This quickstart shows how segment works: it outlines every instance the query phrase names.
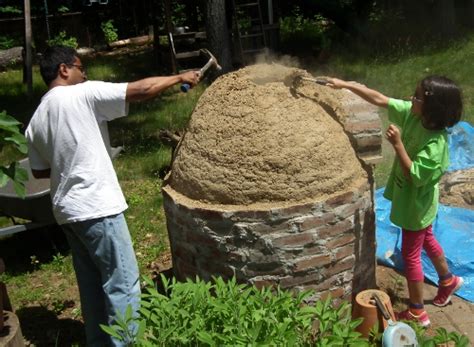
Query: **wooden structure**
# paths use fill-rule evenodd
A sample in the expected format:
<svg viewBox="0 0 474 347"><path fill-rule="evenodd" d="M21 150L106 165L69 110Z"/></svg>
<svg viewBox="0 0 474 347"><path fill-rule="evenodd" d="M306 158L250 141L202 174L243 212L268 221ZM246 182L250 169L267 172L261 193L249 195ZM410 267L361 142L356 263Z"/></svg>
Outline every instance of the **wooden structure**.
<svg viewBox="0 0 474 347"><path fill-rule="evenodd" d="M242 61L245 61L248 54L252 55L264 52L267 47L267 42L263 24L262 12L261 10L260 1L252 0L253 1L237 0L233 0L233 13L235 32L235 40L237 44L240 56Z"/></svg>
<svg viewBox="0 0 474 347"><path fill-rule="evenodd" d="M232 0L226 8L228 15L228 21L232 35L233 60L241 64L247 63L257 54L263 53L269 49L277 51L279 47L279 20L277 18L273 0ZM185 27L176 27L172 20L171 0L164 0L165 29L168 37L171 68L174 73L176 73L183 68L182 63L194 59L199 56L199 49L204 48L209 48L212 52L212 47L208 47L207 38L209 35L194 23L195 27L191 27L189 31L183 30Z"/></svg>

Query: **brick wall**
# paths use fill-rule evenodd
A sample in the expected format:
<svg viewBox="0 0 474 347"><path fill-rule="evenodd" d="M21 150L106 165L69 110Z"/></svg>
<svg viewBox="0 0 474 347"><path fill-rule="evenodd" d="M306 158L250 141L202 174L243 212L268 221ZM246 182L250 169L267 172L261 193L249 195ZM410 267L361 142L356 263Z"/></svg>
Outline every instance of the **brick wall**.
<svg viewBox="0 0 474 347"><path fill-rule="evenodd" d="M293 288L298 290L315 289L317 294L314 299L330 293L335 297L349 298L353 291L358 291L374 285L375 267L374 222L372 192L368 183L363 183L352 191L337 195L323 201L266 210L233 211L204 208L185 203L170 186L163 187L164 204L173 260L173 269L177 279L193 278L197 275L207 280L214 276L230 277L234 275L241 282L248 282L258 286L279 284L283 288Z"/></svg>

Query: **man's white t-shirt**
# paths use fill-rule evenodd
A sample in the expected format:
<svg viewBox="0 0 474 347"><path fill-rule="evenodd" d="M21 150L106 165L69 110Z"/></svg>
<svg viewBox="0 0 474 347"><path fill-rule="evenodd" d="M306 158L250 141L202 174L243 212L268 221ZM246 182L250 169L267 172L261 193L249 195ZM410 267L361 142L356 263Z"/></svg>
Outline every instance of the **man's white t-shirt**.
<svg viewBox="0 0 474 347"><path fill-rule="evenodd" d="M102 123L116 118L127 116L128 106L125 100L127 83L111 83L96 81L89 81L71 86L57 86L44 95L30 122L25 134L28 142L30 167L35 170L51 169L51 192L53 211L58 224L63 224L99 218L121 213L128 207L120 187L109 153L108 134L102 133L105 128Z"/></svg>

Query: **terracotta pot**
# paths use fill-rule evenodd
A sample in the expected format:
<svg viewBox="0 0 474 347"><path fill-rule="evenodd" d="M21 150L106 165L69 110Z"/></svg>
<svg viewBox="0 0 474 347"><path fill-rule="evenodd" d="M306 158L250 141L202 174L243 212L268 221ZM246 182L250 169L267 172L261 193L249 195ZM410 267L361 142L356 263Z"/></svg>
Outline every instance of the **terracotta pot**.
<svg viewBox="0 0 474 347"><path fill-rule="evenodd" d="M394 314L390 299L386 293L379 290L372 289L368 289L357 294L354 302L352 314L353 319L359 318L363 318L363 322L355 329L365 337L368 337L370 331L378 322L379 332L383 332L388 325L388 323L377 309L372 299L373 293L377 293L387 308L393 320L394 318Z"/></svg>

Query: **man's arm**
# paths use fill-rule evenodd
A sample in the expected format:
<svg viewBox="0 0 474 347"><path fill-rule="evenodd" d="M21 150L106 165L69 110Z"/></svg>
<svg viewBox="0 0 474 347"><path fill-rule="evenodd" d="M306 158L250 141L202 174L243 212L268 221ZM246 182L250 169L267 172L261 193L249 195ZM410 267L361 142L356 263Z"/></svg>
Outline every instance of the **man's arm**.
<svg viewBox="0 0 474 347"><path fill-rule="evenodd" d="M41 170L37 170L31 169L32 174L34 178L39 179L46 178L50 178L51 169Z"/></svg>
<svg viewBox="0 0 474 347"><path fill-rule="evenodd" d="M143 101L155 97L166 89L178 83L187 83L193 86L197 84L200 76L198 71L190 71L177 75L152 77L128 83L126 94L126 102L134 102Z"/></svg>
<svg viewBox="0 0 474 347"><path fill-rule="evenodd" d="M389 98L383 94L375 90L369 88L364 85L358 83L345 81L335 78L328 78L328 86L337 89L345 88L353 92L368 102L377 106L387 108L388 104Z"/></svg>

